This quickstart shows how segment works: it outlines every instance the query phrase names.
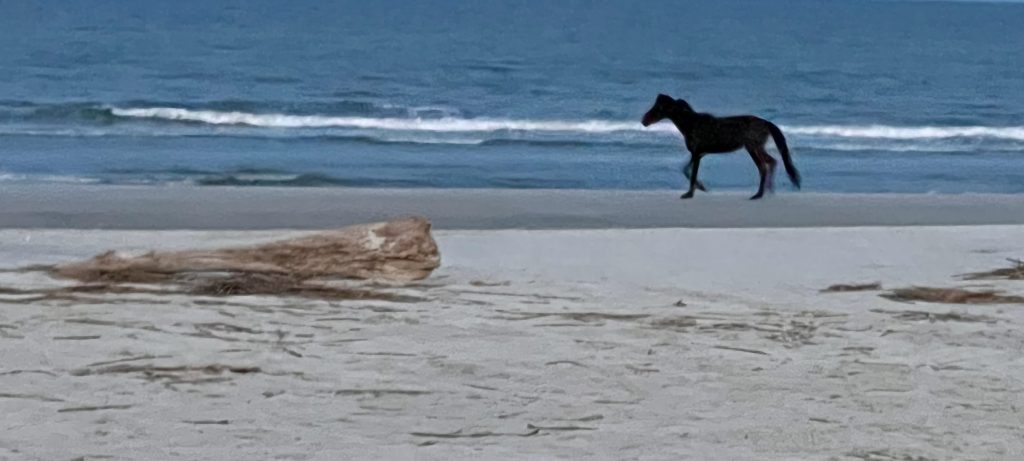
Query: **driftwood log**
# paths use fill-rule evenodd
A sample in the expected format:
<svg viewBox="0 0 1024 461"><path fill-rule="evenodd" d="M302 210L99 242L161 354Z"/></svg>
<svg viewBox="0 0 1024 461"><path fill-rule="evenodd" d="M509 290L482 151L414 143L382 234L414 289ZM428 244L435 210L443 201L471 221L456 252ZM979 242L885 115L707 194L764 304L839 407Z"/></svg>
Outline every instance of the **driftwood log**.
<svg viewBox="0 0 1024 461"><path fill-rule="evenodd" d="M128 256L108 252L85 261L56 266L51 271L52 275L88 283L157 283L174 281L195 274L219 273L231 276L259 277L267 282L284 279L299 283L316 278L336 278L402 282L423 279L440 265L440 256L436 243L430 234L430 222L422 218L407 218L388 222L353 226L294 239L247 247L207 250L152 252L136 256Z"/></svg>

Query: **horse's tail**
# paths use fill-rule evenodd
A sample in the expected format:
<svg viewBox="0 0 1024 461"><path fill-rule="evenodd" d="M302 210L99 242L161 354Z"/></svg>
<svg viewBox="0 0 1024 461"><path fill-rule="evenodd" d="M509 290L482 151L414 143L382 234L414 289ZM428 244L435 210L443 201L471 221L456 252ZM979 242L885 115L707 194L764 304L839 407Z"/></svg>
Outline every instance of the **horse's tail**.
<svg viewBox="0 0 1024 461"><path fill-rule="evenodd" d="M787 175L794 186L798 189L801 187L801 176L792 161L786 140L778 126L770 122L767 122L769 130L776 146L781 155Z"/></svg>

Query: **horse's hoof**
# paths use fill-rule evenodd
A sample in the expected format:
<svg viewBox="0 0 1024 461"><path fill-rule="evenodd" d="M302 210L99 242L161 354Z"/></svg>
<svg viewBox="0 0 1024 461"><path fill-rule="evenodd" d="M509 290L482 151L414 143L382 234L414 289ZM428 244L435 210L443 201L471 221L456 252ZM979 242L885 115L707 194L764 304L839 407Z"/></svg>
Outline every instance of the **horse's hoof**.
<svg viewBox="0 0 1024 461"><path fill-rule="evenodd" d="M680 196L680 199L689 199L693 198L694 194L693 192L689 192Z"/></svg>
<svg viewBox="0 0 1024 461"><path fill-rule="evenodd" d="M702 183L697 183L696 188L701 191L704 192L708 192L708 190L704 184Z"/></svg>
<svg viewBox="0 0 1024 461"><path fill-rule="evenodd" d="M763 197L763 193L759 193L750 197L750 200L758 200L762 198Z"/></svg>

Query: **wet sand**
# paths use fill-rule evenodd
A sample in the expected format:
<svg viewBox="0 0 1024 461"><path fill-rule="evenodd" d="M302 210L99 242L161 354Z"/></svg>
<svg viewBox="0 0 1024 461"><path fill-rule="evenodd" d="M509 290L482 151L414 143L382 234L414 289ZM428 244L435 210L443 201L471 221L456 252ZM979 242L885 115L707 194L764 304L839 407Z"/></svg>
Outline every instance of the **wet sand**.
<svg viewBox="0 0 1024 461"><path fill-rule="evenodd" d="M149 187L66 185L0 185L0 228L159 229L318 229L417 215L429 217L437 229L545 229L686 227L699 228L1024 224L1024 199L1016 195L934 195L781 193L758 202L747 201L746 194L713 192L688 201L679 200L679 191L482 190L462 189L393 189L202 187L183 186Z"/></svg>

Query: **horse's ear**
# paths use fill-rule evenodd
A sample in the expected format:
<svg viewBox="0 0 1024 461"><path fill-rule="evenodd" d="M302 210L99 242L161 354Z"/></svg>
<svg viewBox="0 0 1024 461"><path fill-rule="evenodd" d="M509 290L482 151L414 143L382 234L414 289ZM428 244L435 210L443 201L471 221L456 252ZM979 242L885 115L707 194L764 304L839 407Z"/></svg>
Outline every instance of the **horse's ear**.
<svg viewBox="0 0 1024 461"><path fill-rule="evenodd" d="M686 110L692 112L693 112L693 110L691 106L683 99L676 99L675 102Z"/></svg>

